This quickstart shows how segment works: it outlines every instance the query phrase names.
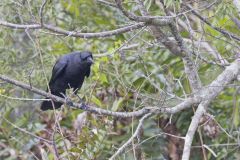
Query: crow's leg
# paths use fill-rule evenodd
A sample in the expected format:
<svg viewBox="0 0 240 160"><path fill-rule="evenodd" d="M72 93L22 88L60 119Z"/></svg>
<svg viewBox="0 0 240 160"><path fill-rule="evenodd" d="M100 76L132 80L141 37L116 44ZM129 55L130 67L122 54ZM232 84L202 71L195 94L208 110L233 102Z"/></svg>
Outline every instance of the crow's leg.
<svg viewBox="0 0 240 160"><path fill-rule="evenodd" d="M73 106L73 103L70 98L63 93L60 93L65 100L65 103L69 106Z"/></svg>
<svg viewBox="0 0 240 160"><path fill-rule="evenodd" d="M75 96L77 96L79 100L78 103L86 104L85 103L84 101L77 93L79 89L80 88L74 88L74 92L73 92Z"/></svg>

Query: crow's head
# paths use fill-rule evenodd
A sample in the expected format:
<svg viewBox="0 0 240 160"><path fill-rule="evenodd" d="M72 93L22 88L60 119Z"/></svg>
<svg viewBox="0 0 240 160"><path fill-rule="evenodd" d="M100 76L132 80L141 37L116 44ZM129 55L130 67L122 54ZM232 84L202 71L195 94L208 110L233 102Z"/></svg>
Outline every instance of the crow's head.
<svg viewBox="0 0 240 160"><path fill-rule="evenodd" d="M84 51L80 53L80 55L81 63L89 65L92 65L94 63L92 53L88 51Z"/></svg>

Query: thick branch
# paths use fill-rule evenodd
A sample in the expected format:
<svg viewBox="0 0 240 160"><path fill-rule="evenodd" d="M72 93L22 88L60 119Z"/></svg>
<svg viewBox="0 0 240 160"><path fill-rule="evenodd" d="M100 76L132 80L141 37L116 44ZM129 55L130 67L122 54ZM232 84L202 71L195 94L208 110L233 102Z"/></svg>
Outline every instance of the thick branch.
<svg viewBox="0 0 240 160"><path fill-rule="evenodd" d="M187 133L185 137L184 149L183 151L182 160L188 160L190 156L191 146L195 132L196 132L198 125L202 116L205 112L205 108L207 107L208 103L202 104L204 103L200 103L193 117Z"/></svg>
<svg viewBox="0 0 240 160"><path fill-rule="evenodd" d="M191 60L190 56L187 56L182 58L184 65L185 72L190 83L191 88L193 92L197 92L201 87L202 86L201 83L198 73L197 67L194 63L192 59Z"/></svg>
<svg viewBox="0 0 240 160"><path fill-rule="evenodd" d="M182 160L188 160L190 156L191 146L195 132L196 132L200 119L205 112L209 104L224 88L224 87L237 77L238 74L239 76L240 70L240 59L237 59L229 66L209 85L204 89L200 91L198 96L201 96L198 98L202 100L202 101L199 105L193 117L187 133L185 137L185 141L183 153Z"/></svg>
<svg viewBox="0 0 240 160"><path fill-rule="evenodd" d="M171 29L172 34L174 35L175 39L178 43L178 45L181 49L186 55L182 59L184 63L185 71L186 75L187 74L190 84L191 87L193 91L194 92L198 91L201 87L201 82L198 74L196 65L194 64L192 59L191 58L192 55L191 51L188 50L185 43L184 43L183 39L179 33L174 23L169 24L169 25Z"/></svg>
<svg viewBox="0 0 240 160"><path fill-rule="evenodd" d="M193 53L189 50L183 40L183 39L178 30L175 23L171 22L169 25L170 28L173 36L175 37L175 41L176 40L178 45L181 49L185 56L182 57L182 59L184 63L185 72L187 76L190 83L191 89L192 87L193 92L197 92L201 87L202 86L201 83L197 70L197 66L194 63L191 57L192 57ZM171 15L167 8L164 5L163 1L161 1L164 7L164 10L167 15Z"/></svg>
<svg viewBox="0 0 240 160"><path fill-rule="evenodd" d="M210 85L206 86L200 92L199 90L198 96L202 98L201 99L205 101L206 100L212 101L227 85L237 78L237 77L240 73L240 58L239 58L232 62L230 66L226 67L226 69L213 81Z"/></svg>

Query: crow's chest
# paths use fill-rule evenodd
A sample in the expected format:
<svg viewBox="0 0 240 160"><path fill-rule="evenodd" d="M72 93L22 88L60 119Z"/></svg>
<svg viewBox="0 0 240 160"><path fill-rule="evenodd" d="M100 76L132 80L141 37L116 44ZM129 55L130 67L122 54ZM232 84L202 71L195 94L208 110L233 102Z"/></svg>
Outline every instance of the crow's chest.
<svg viewBox="0 0 240 160"><path fill-rule="evenodd" d="M72 87L78 87L81 83L82 85L85 75L85 71L80 68L73 68L71 69L72 68L65 70L65 80L67 81L64 81Z"/></svg>

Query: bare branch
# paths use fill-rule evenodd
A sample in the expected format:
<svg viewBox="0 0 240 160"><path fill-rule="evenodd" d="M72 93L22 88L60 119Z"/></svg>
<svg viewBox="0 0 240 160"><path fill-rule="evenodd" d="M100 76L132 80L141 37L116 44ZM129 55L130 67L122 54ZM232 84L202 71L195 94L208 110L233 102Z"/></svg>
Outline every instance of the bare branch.
<svg viewBox="0 0 240 160"><path fill-rule="evenodd" d="M68 36L83 38L92 38L101 37L99 38L109 37L123 33L127 32L144 27L146 25L143 23L138 23L134 24L124 27L114 30L110 31L106 31L95 33L82 33L75 31L69 31L49 25L44 25L44 29L50 30L51 31L55 33L57 33Z"/></svg>
<svg viewBox="0 0 240 160"><path fill-rule="evenodd" d="M0 20L0 25L11 28L16 29L41 29L41 25L37 24L25 24L27 25L17 24L11 23L4 21Z"/></svg>
<svg viewBox="0 0 240 160"><path fill-rule="evenodd" d="M109 37L120 34L128 32L141 28L145 26L145 23L138 23L127 26L117 29L109 31L106 31L94 33L80 33L82 32L64 30L64 29L49 25L45 24L42 26L38 24L30 24L26 25L22 24L17 24L11 23L4 21L0 20L0 25L11 28L16 29L45 29L55 33L57 33L61 35L76 37L83 38L94 38L99 37L103 38L105 37Z"/></svg>
<svg viewBox="0 0 240 160"><path fill-rule="evenodd" d="M183 153L182 160L188 160L190 156L191 145L193 140L194 135L198 126L200 119L205 112L205 111L207 108L209 103L223 90L224 86L236 78L240 71L240 59L238 59L225 69L223 73L218 76L216 80L215 80L205 89L200 92L199 95L203 101L200 103L193 117L187 133L185 137L185 141ZM214 87L214 86L218 86L219 87Z"/></svg>
<svg viewBox="0 0 240 160"><path fill-rule="evenodd" d="M189 31L192 41L193 45L192 43L193 47L195 44L194 39L196 42L197 40L199 44L198 45L202 46L206 50L208 54L213 55L217 62L213 62L205 59L200 57L202 56L200 55L196 55L202 60L210 64L216 64L221 66L225 66L229 64L229 63L226 59L222 57L220 53L218 53L218 51L211 46L208 42L204 42L203 40L203 42L198 40L198 34L192 29L189 21L187 19L187 23L186 23L182 20L180 18L176 19L176 20L180 26L184 28L187 31ZM190 19L195 21L197 19ZM188 18L185 15L186 19ZM196 56L194 53L194 52L192 53ZM170 14L173 15L173 13ZM220 65L219 63L220 61Z"/></svg>
<svg viewBox="0 0 240 160"><path fill-rule="evenodd" d="M205 109L209 103L200 103L193 117L187 133L185 137L185 141L183 153L182 158L182 160L188 160L190 156L191 146L195 132L196 132L198 125L202 116L205 112Z"/></svg>

